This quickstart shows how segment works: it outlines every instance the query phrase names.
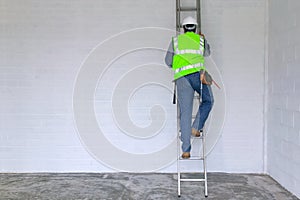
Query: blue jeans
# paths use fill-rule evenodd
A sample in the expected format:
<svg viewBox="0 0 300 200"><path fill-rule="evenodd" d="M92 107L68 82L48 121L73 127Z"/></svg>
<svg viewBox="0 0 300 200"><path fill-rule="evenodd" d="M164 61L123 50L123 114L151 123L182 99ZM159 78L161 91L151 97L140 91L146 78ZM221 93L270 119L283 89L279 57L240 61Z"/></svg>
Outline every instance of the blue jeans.
<svg viewBox="0 0 300 200"><path fill-rule="evenodd" d="M180 124L182 147L182 152L191 152L191 133L192 127L198 130L202 130L212 108L214 100L211 88L209 85L203 85L202 90L202 95L200 90L201 84L200 77L200 73L193 73L180 78L176 80L177 90L177 96L179 104L180 112ZM202 102L199 107L196 117L192 125L192 121L193 103L195 91L202 96Z"/></svg>

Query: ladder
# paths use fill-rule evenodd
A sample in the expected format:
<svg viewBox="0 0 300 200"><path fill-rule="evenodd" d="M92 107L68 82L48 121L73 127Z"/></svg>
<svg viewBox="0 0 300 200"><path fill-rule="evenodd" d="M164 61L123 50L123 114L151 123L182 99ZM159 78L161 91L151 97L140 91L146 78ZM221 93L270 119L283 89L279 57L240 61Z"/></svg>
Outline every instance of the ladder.
<svg viewBox="0 0 300 200"><path fill-rule="evenodd" d="M181 151L180 128L180 119L179 106L177 103L177 170L178 192L178 197L182 196L181 195L181 182L185 182L189 181L194 182L204 182L204 193L205 197L208 197L207 181L206 158L206 152L205 139L206 135L204 129L203 131L200 136L201 137L193 137L193 139L200 140L202 144L202 150L201 154L199 151L200 156L192 156L188 159L183 159L181 156ZM198 33L201 33L201 17L200 0L196 0L196 6L186 6L182 5L181 0L176 0L176 28L177 34L180 34L182 26L181 25L181 21L182 13L184 12L189 13L193 12L194 16L197 20L198 26ZM184 178L182 177L183 173L181 171L181 162L185 162L196 161L194 160L202 161L203 167L203 178ZM195 95L194 100L199 100L199 105L201 102L201 96ZM193 113L193 119L195 119L196 114L195 116ZM202 83L201 85L201 94L202 92ZM182 0L183 2L188 0ZM176 84L175 87L176 89Z"/></svg>
<svg viewBox="0 0 300 200"><path fill-rule="evenodd" d="M201 0L196 0L196 6L183 6L181 2L181 0L176 0L176 28L177 34L179 34L182 27L181 24L181 18L182 14L180 14L184 12L188 13L192 13L192 12L197 16L193 16L197 19L198 27L198 33L201 33ZM182 0L183 2L188 0Z"/></svg>

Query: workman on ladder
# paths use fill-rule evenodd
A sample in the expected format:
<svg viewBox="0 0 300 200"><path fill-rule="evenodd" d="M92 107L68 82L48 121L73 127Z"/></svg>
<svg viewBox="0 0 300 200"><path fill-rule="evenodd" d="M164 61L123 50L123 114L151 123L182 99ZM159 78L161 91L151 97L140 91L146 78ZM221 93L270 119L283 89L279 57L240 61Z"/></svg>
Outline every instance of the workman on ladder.
<svg viewBox="0 0 300 200"><path fill-rule="evenodd" d="M192 133L196 137L200 137L205 123L213 106L213 96L210 84L208 85L202 84L202 75L200 81L200 74L206 70L204 64L204 57L210 55L210 47L203 35L199 34L196 34L197 22L194 18L189 16L183 20L182 25L184 33L174 37L170 45L167 53L165 59L166 64L170 67L172 67L175 73L174 78L176 82L177 92L177 98L179 103L181 139L182 143L182 158L186 159L190 158L191 144L191 137ZM193 102L195 90L201 96L202 102L200 103L198 111L193 124L192 123Z"/></svg>

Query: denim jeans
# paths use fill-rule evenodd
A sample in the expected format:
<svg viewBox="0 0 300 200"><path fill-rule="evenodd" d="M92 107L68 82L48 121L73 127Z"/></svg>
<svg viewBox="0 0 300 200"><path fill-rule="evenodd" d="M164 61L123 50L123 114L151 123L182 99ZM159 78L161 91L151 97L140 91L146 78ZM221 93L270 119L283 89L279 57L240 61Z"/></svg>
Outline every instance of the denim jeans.
<svg viewBox="0 0 300 200"><path fill-rule="evenodd" d="M180 78L176 80L177 90L177 96L179 104L180 112L180 124L182 147L182 152L191 152L191 133L192 127L198 130L202 130L212 108L214 100L211 88L209 85L204 85L203 83L202 90L202 95L200 90L201 84L200 77L200 73L193 73ZM193 105L194 95L195 91L202 96L202 102L199 107L194 121L192 125L192 119Z"/></svg>

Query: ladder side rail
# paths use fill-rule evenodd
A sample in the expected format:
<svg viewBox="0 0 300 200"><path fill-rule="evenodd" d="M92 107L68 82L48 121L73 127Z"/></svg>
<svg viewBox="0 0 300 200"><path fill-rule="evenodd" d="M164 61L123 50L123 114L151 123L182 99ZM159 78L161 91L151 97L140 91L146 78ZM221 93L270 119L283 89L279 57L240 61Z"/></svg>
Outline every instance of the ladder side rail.
<svg viewBox="0 0 300 200"><path fill-rule="evenodd" d="M208 197L208 192L207 179L207 175L206 160L206 140L205 142L206 138L206 134L203 130L203 137L202 141L203 140L202 144L203 150L202 149L203 155L203 163L204 179L204 189L205 197Z"/></svg>
<svg viewBox="0 0 300 200"><path fill-rule="evenodd" d="M182 196L181 195L181 183L180 166L180 160L179 162L180 154L180 121L178 120L179 118L180 113L179 112L179 104L177 100L175 98L175 102L177 102L177 111L176 115L177 119L177 171L178 193L178 197ZM180 32L180 21L181 14L180 16L181 8L180 4L181 4L180 0L176 0L176 34L177 36ZM173 92L175 92L177 88L176 85L176 80L174 83L175 91Z"/></svg>
<svg viewBox="0 0 300 200"><path fill-rule="evenodd" d="M180 29L181 25L180 27L181 19L180 21L181 15L181 4L180 0L176 0L176 31L177 31L176 35L177 35L180 33Z"/></svg>
<svg viewBox="0 0 300 200"><path fill-rule="evenodd" d="M198 30L199 35L201 32L201 0L196 0L196 6L197 12L197 16Z"/></svg>

